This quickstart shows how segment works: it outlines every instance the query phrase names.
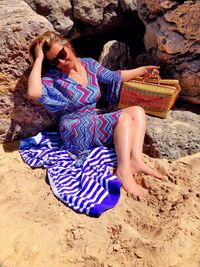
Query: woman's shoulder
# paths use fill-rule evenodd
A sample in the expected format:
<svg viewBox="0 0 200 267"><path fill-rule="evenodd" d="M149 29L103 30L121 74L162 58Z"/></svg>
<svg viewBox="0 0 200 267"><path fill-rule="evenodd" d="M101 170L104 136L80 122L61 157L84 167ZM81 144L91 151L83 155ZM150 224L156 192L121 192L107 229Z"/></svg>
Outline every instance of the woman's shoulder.
<svg viewBox="0 0 200 267"><path fill-rule="evenodd" d="M84 57L80 58L81 61L85 63L94 64L97 62L96 60L90 57Z"/></svg>

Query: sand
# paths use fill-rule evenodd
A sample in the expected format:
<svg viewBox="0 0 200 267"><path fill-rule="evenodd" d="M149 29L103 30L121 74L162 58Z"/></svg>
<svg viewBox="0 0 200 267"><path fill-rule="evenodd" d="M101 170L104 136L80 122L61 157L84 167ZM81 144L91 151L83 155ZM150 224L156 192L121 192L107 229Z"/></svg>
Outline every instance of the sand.
<svg viewBox="0 0 200 267"><path fill-rule="evenodd" d="M131 266L144 267L200 267L200 153L180 159L175 161L152 159L144 155L145 161L163 171L167 175L161 182L149 176L141 175L137 178L145 188L145 198L141 201L137 201L123 190L118 205L114 208L105 212L98 218L93 218L78 214L64 205L53 196L49 186L45 181L46 174L45 170L39 169L33 170L23 162L17 150L18 142L0 145L0 267L7 267L84 267L102 266L111 267Z"/></svg>

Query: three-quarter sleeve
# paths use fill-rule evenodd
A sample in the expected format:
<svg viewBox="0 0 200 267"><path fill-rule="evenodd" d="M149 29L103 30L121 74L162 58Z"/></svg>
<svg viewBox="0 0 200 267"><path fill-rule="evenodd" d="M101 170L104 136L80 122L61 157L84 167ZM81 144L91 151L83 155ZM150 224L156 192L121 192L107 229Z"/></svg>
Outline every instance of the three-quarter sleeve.
<svg viewBox="0 0 200 267"><path fill-rule="evenodd" d="M42 96L38 99L37 100L50 112L56 114L68 109L70 106L69 100L67 98L60 89L54 79L51 77L50 77L47 76L42 79Z"/></svg>
<svg viewBox="0 0 200 267"><path fill-rule="evenodd" d="M106 99L109 105L113 105L117 103L119 99L120 90L121 84L121 72L120 70L114 71L112 71L106 68L96 61L97 60L91 59L93 65L96 71L97 78L99 83L103 83L108 85L107 86Z"/></svg>

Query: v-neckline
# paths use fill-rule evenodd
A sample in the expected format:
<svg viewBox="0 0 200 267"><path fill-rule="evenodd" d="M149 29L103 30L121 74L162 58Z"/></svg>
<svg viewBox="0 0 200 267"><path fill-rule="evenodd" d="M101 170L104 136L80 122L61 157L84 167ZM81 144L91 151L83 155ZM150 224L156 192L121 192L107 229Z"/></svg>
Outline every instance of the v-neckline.
<svg viewBox="0 0 200 267"><path fill-rule="evenodd" d="M85 88L87 88L89 85L89 74L87 70L86 66L84 62L80 57L79 59L81 64L83 65L86 72L87 80L87 84L86 85L80 84L82 83L78 82L72 78L68 76L68 75L63 72L64 75L72 82Z"/></svg>

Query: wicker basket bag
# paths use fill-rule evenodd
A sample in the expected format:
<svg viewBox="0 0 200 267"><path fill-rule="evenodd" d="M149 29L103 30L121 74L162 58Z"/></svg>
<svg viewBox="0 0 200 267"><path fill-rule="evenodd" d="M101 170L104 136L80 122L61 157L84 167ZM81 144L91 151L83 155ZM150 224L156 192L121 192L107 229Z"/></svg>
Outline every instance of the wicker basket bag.
<svg viewBox="0 0 200 267"><path fill-rule="evenodd" d="M123 82L121 86L120 96L120 100L118 106L120 108L125 108L137 105L143 107L146 113L152 115L162 118L166 118L168 112L172 107L177 97L180 90L179 81L177 80L166 80L162 79L158 76L157 78L147 78L145 79L141 77L132 80L128 82Z"/></svg>

